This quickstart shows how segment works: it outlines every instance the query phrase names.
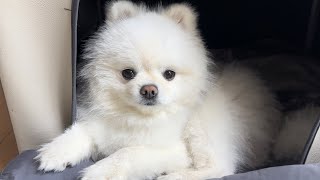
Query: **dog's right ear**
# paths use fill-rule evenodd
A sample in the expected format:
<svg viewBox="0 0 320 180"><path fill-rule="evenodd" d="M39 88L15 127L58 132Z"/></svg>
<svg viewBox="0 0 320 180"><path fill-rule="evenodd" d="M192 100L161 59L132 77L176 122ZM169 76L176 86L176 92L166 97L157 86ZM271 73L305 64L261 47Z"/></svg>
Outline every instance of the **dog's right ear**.
<svg viewBox="0 0 320 180"><path fill-rule="evenodd" d="M132 17L138 14L139 12L139 7L133 3L129 1L125 1L119 0L121 1L115 1L106 4L106 17L107 21L109 21L113 22L118 20L125 19Z"/></svg>
<svg viewBox="0 0 320 180"><path fill-rule="evenodd" d="M197 31L197 14L193 8L189 5L184 3L177 3L179 4L174 4L166 8L163 13L177 24L181 26L184 29L190 32L194 32Z"/></svg>

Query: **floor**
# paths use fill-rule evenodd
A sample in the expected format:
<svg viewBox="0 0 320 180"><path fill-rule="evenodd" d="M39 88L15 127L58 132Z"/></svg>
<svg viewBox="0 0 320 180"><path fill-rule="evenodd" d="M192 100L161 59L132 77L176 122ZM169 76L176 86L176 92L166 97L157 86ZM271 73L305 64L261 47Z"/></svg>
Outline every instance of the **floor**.
<svg viewBox="0 0 320 180"><path fill-rule="evenodd" d="M6 103L4 96L3 90L0 81L0 171L4 168L6 164L18 154L18 151L15 138L14 135L10 119Z"/></svg>

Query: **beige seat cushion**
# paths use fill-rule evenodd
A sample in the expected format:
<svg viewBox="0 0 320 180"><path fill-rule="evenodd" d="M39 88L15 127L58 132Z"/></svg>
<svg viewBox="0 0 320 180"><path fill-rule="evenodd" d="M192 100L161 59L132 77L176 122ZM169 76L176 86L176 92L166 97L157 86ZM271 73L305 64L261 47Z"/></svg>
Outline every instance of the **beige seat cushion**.
<svg viewBox="0 0 320 180"><path fill-rule="evenodd" d="M20 152L27 149L36 148L38 145L48 141L62 132L66 125L70 124L71 98L71 11L67 10L71 8L71 0L30 0L26 1L16 0L0 0L0 75L10 115L18 146Z"/></svg>
<svg viewBox="0 0 320 180"><path fill-rule="evenodd" d="M309 153L306 160L306 164L319 163L320 163L320 129L319 129L315 137L312 145L309 151Z"/></svg>

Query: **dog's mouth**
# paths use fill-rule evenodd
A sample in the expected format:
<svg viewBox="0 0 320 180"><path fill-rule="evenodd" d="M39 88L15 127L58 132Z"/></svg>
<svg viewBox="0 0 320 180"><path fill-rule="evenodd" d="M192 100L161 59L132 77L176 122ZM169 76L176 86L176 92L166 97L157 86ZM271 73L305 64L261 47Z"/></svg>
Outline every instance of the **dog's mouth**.
<svg viewBox="0 0 320 180"><path fill-rule="evenodd" d="M139 104L146 106L154 106L158 104L156 100L143 100L139 102L141 103Z"/></svg>

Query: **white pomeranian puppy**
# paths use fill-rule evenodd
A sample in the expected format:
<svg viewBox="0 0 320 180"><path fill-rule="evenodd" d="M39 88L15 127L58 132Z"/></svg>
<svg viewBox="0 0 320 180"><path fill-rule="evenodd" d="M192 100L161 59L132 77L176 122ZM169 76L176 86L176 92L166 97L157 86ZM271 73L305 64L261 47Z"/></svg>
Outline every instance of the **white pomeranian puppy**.
<svg viewBox="0 0 320 180"><path fill-rule="evenodd" d="M39 170L50 171L62 171L69 165L74 165L85 159L99 154L106 157L83 171L82 180L139 179L203 179L228 175L235 173L239 165L258 166L266 160L275 133L279 116L274 98L259 79L247 69L233 64L220 69L210 69L212 63L197 30L197 15L191 7L185 4L174 4L168 7L149 11L144 5L136 5L127 1L118 1L108 4L105 24L87 44L84 57L88 62L82 70L80 75L88 84L85 103L80 104L77 122L58 137L38 150L39 154L36 158L40 162Z"/></svg>

